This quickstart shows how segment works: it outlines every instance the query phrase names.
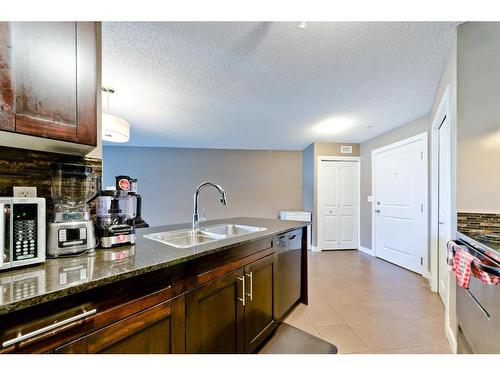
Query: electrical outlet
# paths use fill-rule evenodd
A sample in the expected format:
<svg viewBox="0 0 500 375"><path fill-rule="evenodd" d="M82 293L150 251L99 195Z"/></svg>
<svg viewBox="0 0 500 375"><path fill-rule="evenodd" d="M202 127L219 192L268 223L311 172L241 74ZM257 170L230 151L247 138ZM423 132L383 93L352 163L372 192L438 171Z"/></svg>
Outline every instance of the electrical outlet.
<svg viewBox="0 0 500 375"><path fill-rule="evenodd" d="M28 198L29 197L36 197L37 195L37 191L36 187L24 187L14 186L13 189L13 196L16 197Z"/></svg>

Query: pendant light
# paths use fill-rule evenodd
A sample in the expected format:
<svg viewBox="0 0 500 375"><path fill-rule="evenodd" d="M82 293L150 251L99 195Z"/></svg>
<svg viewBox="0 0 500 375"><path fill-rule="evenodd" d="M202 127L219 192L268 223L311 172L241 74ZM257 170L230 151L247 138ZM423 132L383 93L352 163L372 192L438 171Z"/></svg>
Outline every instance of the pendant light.
<svg viewBox="0 0 500 375"><path fill-rule="evenodd" d="M117 116L113 115L109 113L109 96L115 92L113 88L107 88L103 87L102 91L106 93L107 97L107 112L102 114L102 139L106 141L113 142L124 143L130 141L130 127L129 123L125 120Z"/></svg>

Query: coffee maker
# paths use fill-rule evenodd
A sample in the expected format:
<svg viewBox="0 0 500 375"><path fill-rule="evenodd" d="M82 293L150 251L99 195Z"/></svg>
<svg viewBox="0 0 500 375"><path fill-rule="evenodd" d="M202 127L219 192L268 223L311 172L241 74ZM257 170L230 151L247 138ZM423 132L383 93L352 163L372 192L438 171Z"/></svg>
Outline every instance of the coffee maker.
<svg viewBox="0 0 500 375"><path fill-rule="evenodd" d="M59 163L52 163L51 168L51 194L54 207L53 218L47 227L47 256L54 257L78 254L93 251L97 245L92 218L90 214L89 203L95 199L100 188L100 176L94 173L91 167L79 164Z"/></svg>
<svg viewBox="0 0 500 375"><path fill-rule="evenodd" d="M127 244L135 244L136 236L135 237L136 221L141 215L141 198L137 193L137 180L133 179L128 176L116 176L116 187L109 187L101 192L96 201L96 230L101 248L110 248L116 246Z"/></svg>

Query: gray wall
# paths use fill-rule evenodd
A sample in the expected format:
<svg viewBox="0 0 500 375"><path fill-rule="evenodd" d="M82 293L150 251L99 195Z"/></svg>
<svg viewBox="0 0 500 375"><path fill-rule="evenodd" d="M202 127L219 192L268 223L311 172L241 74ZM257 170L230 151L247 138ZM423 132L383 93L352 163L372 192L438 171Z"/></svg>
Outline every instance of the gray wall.
<svg viewBox="0 0 500 375"><path fill-rule="evenodd" d="M367 200L368 196L372 195L371 154L372 150L382 147L387 145L428 131L430 124L430 117L427 115L409 123L364 142L360 146L361 168L360 172L361 184L360 190L361 194L360 201L361 201L360 208L361 219L360 220L360 245L368 249L372 249L372 240L371 242L372 230L371 224L372 216L372 203Z"/></svg>
<svg viewBox="0 0 500 375"><path fill-rule="evenodd" d="M500 23L494 22L471 22L461 25L458 29L458 50L457 65L458 85L457 98L458 102L457 125L457 211L500 213Z"/></svg>
<svg viewBox="0 0 500 375"><path fill-rule="evenodd" d="M114 185L114 176L120 174L128 175L139 179L139 191L143 198L143 216L150 225L157 225L190 222L192 215L192 197L195 187L203 181L210 180L222 185L227 193L228 206L222 206L219 202L218 193L209 187L200 194L200 209L204 208L207 219L215 219L239 216L247 216L277 218L280 210L302 210L302 151L260 151L130 147L116 147L104 146L103 157L104 186Z"/></svg>
<svg viewBox="0 0 500 375"><path fill-rule="evenodd" d="M314 211L314 188L315 190L314 181L314 143L303 150L303 208L305 211L312 212Z"/></svg>

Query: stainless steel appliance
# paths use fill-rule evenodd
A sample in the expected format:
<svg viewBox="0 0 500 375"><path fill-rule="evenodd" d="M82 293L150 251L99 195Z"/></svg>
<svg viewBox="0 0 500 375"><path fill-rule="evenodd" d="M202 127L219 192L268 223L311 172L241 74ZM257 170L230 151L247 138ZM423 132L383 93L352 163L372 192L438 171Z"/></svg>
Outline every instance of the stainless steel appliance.
<svg viewBox="0 0 500 375"><path fill-rule="evenodd" d="M459 337L459 352L488 353L500 353L500 286L485 285L478 278L472 278L468 289L457 287L456 295L457 317L460 330ZM481 235L459 233L457 244L477 258L480 262L479 266L482 270L495 276L500 276L500 243L483 240Z"/></svg>
<svg viewBox="0 0 500 375"><path fill-rule="evenodd" d="M0 197L0 270L10 269L16 267L40 263L45 261L45 198L18 198Z"/></svg>
<svg viewBox="0 0 500 375"><path fill-rule="evenodd" d="M278 296L277 311L279 319L284 316L299 299L301 295L301 267L302 263L301 259L302 233L302 229L276 236L274 240L277 249L278 259Z"/></svg>
<svg viewBox="0 0 500 375"><path fill-rule="evenodd" d="M100 188L100 177L94 173L91 167L78 164L54 163L51 167L51 193L54 206L53 220L48 224L47 255L53 257L76 254L93 251L97 244L89 208L89 204L96 196Z"/></svg>
<svg viewBox="0 0 500 375"><path fill-rule="evenodd" d="M135 244L136 238L135 232L136 224L136 218L140 217L141 201L141 197L137 194L136 187L137 180L131 178L127 176L116 176L116 187L103 190L98 197L96 203L96 229L100 247L107 248L127 244Z"/></svg>

